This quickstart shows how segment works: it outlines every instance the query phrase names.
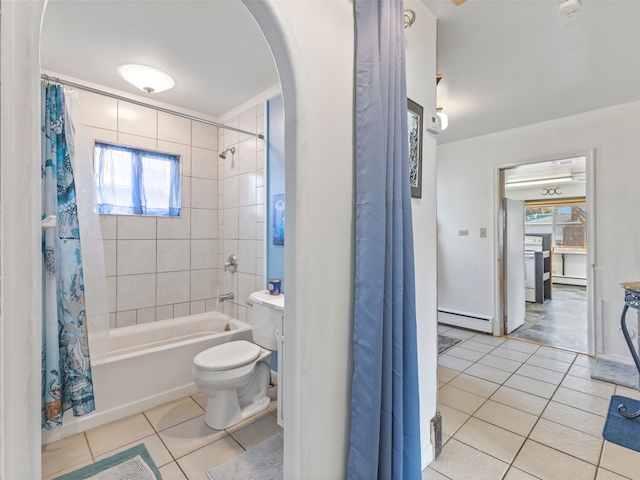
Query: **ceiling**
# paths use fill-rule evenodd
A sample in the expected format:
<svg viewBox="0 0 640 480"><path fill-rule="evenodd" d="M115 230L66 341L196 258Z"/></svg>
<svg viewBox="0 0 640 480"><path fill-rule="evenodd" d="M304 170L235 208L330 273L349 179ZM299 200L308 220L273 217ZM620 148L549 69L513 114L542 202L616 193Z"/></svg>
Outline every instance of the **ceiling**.
<svg viewBox="0 0 640 480"><path fill-rule="evenodd" d="M440 144L571 115L622 103L640 100L640 0L582 0L581 10L572 19L558 16L558 0L470 0L456 8L450 0L422 0L438 18L438 70L444 76L438 87L438 103L449 116L449 128L437 137ZM161 69L176 78L176 88L153 95L153 99L217 117L277 84L278 77L270 51L254 20L239 0L177 1L49 0L42 28L41 63L43 69L128 92L145 95L118 76L116 68L123 63L141 63Z"/></svg>
<svg viewBox="0 0 640 480"><path fill-rule="evenodd" d="M544 180L544 184L537 186L550 186L556 184L553 179L564 178L571 178L571 183L586 183L586 157L576 157L551 161L522 165L505 170L505 184L517 182L542 181ZM525 188L529 185L513 186L512 188Z"/></svg>
<svg viewBox="0 0 640 480"><path fill-rule="evenodd" d="M558 13L559 2L554 0L470 0L457 7L449 0L422 0L438 18L438 71L444 76L437 89L438 104L449 117L449 128L438 136L439 144L491 133L624 103L640 100L640 0L582 0L579 12L570 18L562 18Z"/></svg>
<svg viewBox="0 0 640 480"><path fill-rule="evenodd" d="M190 1L128 1L98 0L88 1L50 0L47 5L42 26L41 65L44 70L58 73L63 77L72 77L138 95L148 95L124 81L116 71L119 65L130 63L152 66L171 75L177 81L174 89L152 95L153 99L216 117L240 105L277 84L279 80L270 50L259 28L240 0Z"/></svg>

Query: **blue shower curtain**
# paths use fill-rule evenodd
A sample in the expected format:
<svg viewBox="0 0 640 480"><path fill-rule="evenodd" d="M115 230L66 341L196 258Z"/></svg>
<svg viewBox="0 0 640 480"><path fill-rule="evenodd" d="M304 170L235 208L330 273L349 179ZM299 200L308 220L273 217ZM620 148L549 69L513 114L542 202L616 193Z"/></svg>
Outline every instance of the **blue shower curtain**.
<svg viewBox="0 0 640 480"><path fill-rule="evenodd" d="M354 372L352 384L351 428L348 479L421 479L420 425L416 333L413 242L409 172L406 80L404 57L403 5L401 0L355 0L356 48L355 122L356 148L356 252L354 342Z"/></svg>
<svg viewBox="0 0 640 480"><path fill-rule="evenodd" d="M43 265L43 313L42 364L42 428L52 429L61 425L64 412L72 408L74 415L83 415L95 410L85 312L84 287L75 185L71 160L68 152L65 131L64 93L60 85L43 85L42 152L42 218L52 215L57 216L57 227L43 230L42 241Z"/></svg>

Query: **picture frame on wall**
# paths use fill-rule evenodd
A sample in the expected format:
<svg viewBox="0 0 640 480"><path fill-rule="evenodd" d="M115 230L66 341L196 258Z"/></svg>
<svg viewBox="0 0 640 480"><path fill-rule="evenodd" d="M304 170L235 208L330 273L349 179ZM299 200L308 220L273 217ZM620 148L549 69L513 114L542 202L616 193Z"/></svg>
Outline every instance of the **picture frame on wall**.
<svg viewBox="0 0 640 480"><path fill-rule="evenodd" d="M411 192L411 197L417 198L421 198L422 182L421 183L422 171L422 145L423 107L408 98L408 109L407 113L408 127L409 163L409 173Z"/></svg>

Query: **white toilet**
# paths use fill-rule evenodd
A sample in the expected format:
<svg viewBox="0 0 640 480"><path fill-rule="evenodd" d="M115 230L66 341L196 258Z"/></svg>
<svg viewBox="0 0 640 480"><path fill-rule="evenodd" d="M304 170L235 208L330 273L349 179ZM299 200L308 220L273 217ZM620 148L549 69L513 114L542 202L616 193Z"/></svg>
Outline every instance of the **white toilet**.
<svg viewBox="0 0 640 480"><path fill-rule="evenodd" d="M284 312L284 295L271 296L266 290L252 293L249 298L251 307L248 311L248 322L252 327L253 343L243 340L234 341L213 347L202 352L194 357L192 371L195 382L201 392L208 397L205 419L205 423L213 429L222 430L264 410L269 406L270 402L267 392L270 381L270 361L272 352L277 350L276 328Z"/></svg>

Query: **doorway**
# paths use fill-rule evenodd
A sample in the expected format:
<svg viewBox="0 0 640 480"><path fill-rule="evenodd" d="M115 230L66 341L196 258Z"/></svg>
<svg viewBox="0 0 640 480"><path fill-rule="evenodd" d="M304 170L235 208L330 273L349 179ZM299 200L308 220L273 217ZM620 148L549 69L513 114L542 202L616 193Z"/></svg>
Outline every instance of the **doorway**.
<svg viewBox="0 0 640 480"><path fill-rule="evenodd" d="M550 346L558 347L593 355L594 347L592 270L594 245L593 230L593 155L589 154L567 155L516 164L501 168L499 174L500 197L511 203L522 203L523 217L515 219L506 212L506 203L501 204L501 240L502 278L500 292L502 311L501 331L508 336ZM513 274L514 270L524 270L524 280ZM524 313L517 318L513 318L513 311ZM523 292L525 297L524 306L520 305ZM520 246L520 253L513 247L514 243ZM517 302L519 308L514 309L513 302Z"/></svg>

